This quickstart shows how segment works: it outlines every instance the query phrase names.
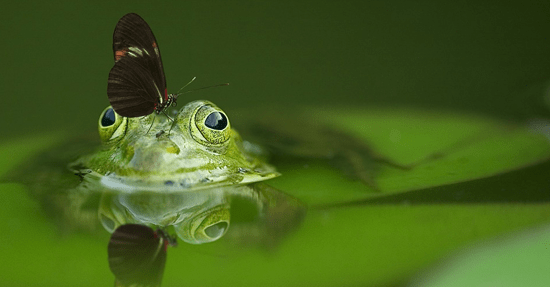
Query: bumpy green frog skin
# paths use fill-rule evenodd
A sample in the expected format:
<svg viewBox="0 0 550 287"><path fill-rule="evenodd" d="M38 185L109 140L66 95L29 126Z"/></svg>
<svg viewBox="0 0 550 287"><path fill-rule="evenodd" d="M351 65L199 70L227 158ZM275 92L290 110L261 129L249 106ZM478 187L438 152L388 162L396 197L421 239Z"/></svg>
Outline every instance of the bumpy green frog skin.
<svg viewBox="0 0 550 287"><path fill-rule="evenodd" d="M194 101L181 108L172 121L161 115L152 115L136 118L127 118L119 115L110 107L105 109L99 118L99 132L103 145L102 149L95 153L81 158L71 165L71 169L77 174L89 174L98 178L104 187L126 192L147 191L164 192L168 191L191 190L262 181L279 175L274 168L264 162L252 152L255 147L242 141L238 133L232 129L228 118L223 111L209 101Z"/></svg>

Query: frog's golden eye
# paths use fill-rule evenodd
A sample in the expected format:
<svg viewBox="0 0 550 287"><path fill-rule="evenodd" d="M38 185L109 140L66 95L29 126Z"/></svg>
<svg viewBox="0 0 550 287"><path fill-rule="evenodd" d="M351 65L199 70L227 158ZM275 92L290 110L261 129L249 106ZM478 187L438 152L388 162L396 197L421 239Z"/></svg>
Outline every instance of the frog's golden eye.
<svg viewBox="0 0 550 287"><path fill-rule="evenodd" d="M108 106L100 115L98 124L99 134L102 141L106 142L114 139L119 137L125 133L127 119L119 115L114 111L112 107Z"/></svg>
<svg viewBox="0 0 550 287"><path fill-rule="evenodd" d="M195 115L195 124L197 128L202 136L208 143L213 144L222 144L226 142L230 137L230 124L228 119L224 112L217 107L208 105L204 105L198 109Z"/></svg>

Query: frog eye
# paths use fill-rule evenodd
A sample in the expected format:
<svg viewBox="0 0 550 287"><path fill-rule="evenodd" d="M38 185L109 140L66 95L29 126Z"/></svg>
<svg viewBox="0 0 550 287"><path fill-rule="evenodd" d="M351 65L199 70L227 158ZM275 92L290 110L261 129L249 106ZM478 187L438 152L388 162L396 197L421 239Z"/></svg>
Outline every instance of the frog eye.
<svg viewBox="0 0 550 287"><path fill-rule="evenodd" d="M106 109L101 118L101 126L105 128L106 127L108 127L114 125L116 121L116 115L113 109L111 108L107 108L109 109Z"/></svg>
<svg viewBox="0 0 550 287"><path fill-rule="evenodd" d="M223 113L219 112L216 111L209 114L206 118L204 122L205 126L211 129L216 130L222 130L226 128L228 123L226 116Z"/></svg>
<svg viewBox="0 0 550 287"><path fill-rule="evenodd" d="M228 119L224 112L217 107L208 105L205 105L199 108L195 116L195 124L200 133L208 143L213 144L221 144L227 141L230 137L230 124Z"/></svg>
<svg viewBox="0 0 550 287"><path fill-rule="evenodd" d="M114 111L112 107L108 106L100 115L98 124L99 134L102 141L105 142L119 137L125 133L127 119L119 115Z"/></svg>

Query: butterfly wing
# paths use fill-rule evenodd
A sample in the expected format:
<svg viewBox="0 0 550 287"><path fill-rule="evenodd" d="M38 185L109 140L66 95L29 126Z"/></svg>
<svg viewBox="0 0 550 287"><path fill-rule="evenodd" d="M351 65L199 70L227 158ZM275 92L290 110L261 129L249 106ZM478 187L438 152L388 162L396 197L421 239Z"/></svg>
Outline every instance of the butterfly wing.
<svg viewBox="0 0 550 287"><path fill-rule="evenodd" d="M159 97L163 97L163 92L152 79L151 71L146 67L140 59L132 56L125 56L115 63L109 74L108 85L107 89L109 100L112 106L117 113L125 117L136 117L151 114L154 110Z"/></svg>
<svg viewBox="0 0 550 287"><path fill-rule="evenodd" d="M156 103L166 100L166 82L159 48L156 40L148 24L138 14L130 13L122 17L117 24L113 36L113 50L115 61L115 65L110 72L107 91L110 102L116 112L123 116L130 117L143 116L153 112Z"/></svg>
<svg viewBox="0 0 550 287"><path fill-rule="evenodd" d="M159 286L162 280L166 259L166 248L168 243L164 237L158 234L152 229L146 226L137 224L126 224L117 228L113 233L109 242L108 251L109 266L117 281L121 285L128 286L136 284L140 286Z"/></svg>

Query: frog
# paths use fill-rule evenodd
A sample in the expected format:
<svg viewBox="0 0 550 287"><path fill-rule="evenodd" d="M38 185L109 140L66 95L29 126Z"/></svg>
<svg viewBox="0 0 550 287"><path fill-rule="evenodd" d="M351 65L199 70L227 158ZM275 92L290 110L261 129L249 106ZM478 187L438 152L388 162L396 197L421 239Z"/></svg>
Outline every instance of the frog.
<svg viewBox="0 0 550 287"><path fill-rule="evenodd" d="M82 157L70 164L69 169L79 175L87 174L98 179L104 187L125 192L140 191L162 192L182 190L194 190L261 181L276 177L280 175L275 168L267 163L254 151L256 147L242 140L238 132L232 128L227 115L210 101L192 101L180 109L172 120L167 117L153 114L147 116L130 118L120 116L110 105L102 112L98 123L99 135L103 145L98 151Z"/></svg>
<svg viewBox="0 0 550 287"><path fill-rule="evenodd" d="M82 199L94 193L99 195L98 218L104 229L111 233L124 224L141 224L165 228L173 227L180 240L192 244L202 244L220 239L229 230L232 198L243 198L252 203L257 213L265 214L278 205L287 207L287 216L296 218L291 225L296 225L305 212L305 205L298 200L275 189L260 183L281 175L274 167L266 162L265 155L257 145L244 141L236 130L232 128L228 115L213 103L205 100L191 101L170 116L153 114L147 116L131 118L120 116L110 105L101 112L98 122L98 132L101 143L98 149L79 157L67 166L82 181L69 191L73 211L72 218L91 218L81 208L88 199Z"/></svg>

